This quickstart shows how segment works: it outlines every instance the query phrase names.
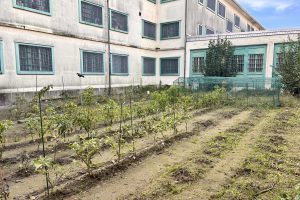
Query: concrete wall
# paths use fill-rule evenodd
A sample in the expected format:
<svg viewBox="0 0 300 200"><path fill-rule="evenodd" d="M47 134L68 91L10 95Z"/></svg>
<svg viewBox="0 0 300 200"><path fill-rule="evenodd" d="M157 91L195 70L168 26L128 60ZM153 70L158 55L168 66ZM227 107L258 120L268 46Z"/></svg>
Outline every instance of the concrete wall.
<svg viewBox="0 0 300 200"><path fill-rule="evenodd" d="M219 35L220 38L226 38L231 41L233 46L238 47L242 47L246 46L250 47L252 46L267 45L266 55L265 74L265 78L271 78L272 76L274 61L274 50L275 44L279 44L285 42L289 40L289 38L293 40L297 40L299 33L300 35L300 30L296 30L292 31L288 30L286 31L264 31L260 32L242 33L227 34ZM208 48L209 40L213 39L217 39L218 36L208 36L206 37L189 37L187 44L187 59L186 63L188 75L191 70L191 51L199 50L203 50Z"/></svg>

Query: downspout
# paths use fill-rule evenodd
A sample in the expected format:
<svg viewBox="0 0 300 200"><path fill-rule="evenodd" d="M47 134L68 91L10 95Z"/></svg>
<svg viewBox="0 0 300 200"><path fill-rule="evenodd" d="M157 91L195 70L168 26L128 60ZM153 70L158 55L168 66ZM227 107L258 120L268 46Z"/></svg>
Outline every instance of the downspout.
<svg viewBox="0 0 300 200"><path fill-rule="evenodd" d="M186 56L187 52L187 27L188 27L187 23L187 19L188 5L188 0L185 0L185 24L184 39L184 87L186 87L186 68L187 54Z"/></svg>
<svg viewBox="0 0 300 200"><path fill-rule="evenodd" d="M109 75L108 79L110 80L108 80L109 84L108 89L108 96L112 95L111 94L111 62L110 45L110 11L109 0L107 0L107 37L108 53L108 58L109 56L108 63L108 77Z"/></svg>

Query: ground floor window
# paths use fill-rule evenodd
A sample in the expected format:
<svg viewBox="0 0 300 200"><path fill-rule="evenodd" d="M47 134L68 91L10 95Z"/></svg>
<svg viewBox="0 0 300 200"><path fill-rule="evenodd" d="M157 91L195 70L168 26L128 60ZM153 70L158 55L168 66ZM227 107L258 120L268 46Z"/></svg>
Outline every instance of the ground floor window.
<svg viewBox="0 0 300 200"><path fill-rule="evenodd" d="M129 71L128 66L128 55L112 54L111 57L112 67L111 71L113 75L128 75Z"/></svg>
<svg viewBox="0 0 300 200"><path fill-rule="evenodd" d="M264 59L264 55L262 54L250 54L249 57L249 72L261 72L263 71Z"/></svg>
<svg viewBox="0 0 300 200"><path fill-rule="evenodd" d="M53 51L52 47L24 44L17 44L17 64L19 73L28 73L32 74L32 73L36 74L51 73L53 72Z"/></svg>
<svg viewBox="0 0 300 200"><path fill-rule="evenodd" d="M179 75L179 59L178 57L176 58L161 58L161 75Z"/></svg>
<svg viewBox="0 0 300 200"><path fill-rule="evenodd" d="M155 75L156 71L156 60L155 58L143 57L143 75Z"/></svg>
<svg viewBox="0 0 300 200"><path fill-rule="evenodd" d="M205 57L194 57L193 60L192 66L192 70L193 74L202 74L204 73L205 61Z"/></svg>
<svg viewBox="0 0 300 200"><path fill-rule="evenodd" d="M244 55L234 55L233 60L233 62L236 66L237 72L240 73L244 71Z"/></svg>
<svg viewBox="0 0 300 200"><path fill-rule="evenodd" d="M82 64L81 62L82 69L82 73L85 74L103 74L104 72L104 57L103 53L99 52L82 51L81 54Z"/></svg>

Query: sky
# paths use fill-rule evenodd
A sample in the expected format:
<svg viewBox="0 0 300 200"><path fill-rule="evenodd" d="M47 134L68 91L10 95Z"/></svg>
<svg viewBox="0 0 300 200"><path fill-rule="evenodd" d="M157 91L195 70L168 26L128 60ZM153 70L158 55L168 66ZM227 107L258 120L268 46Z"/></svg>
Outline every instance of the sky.
<svg viewBox="0 0 300 200"><path fill-rule="evenodd" d="M284 29L293 28L300 28L300 0L235 0L238 2L259 22L267 29L270 30Z"/></svg>

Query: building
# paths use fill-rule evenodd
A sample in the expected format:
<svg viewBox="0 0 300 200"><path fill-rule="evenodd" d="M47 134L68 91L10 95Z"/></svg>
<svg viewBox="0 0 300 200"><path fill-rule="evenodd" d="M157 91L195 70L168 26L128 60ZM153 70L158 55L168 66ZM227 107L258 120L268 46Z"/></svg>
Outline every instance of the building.
<svg viewBox="0 0 300 200"><path fill-rule="evenodd" d="M271 54L271 42L265 43L275 38L277 33L273 33L272 37L265 32L260 32L265 29L238 4L233 0L107 0L71 0L65 1L43 0L2 0L0 6L0 104L13 100L15 93L31 93L44 86L52 84L55 91L68 90L79 90L88 86L101 89L110 87L121 87L133 85L162 84L172 84L178 77L200 75L200 71L192 72L194 60L204 57L209 39L216 38L216 35L233 39L236 46L248 46L255 45L253 52L262 52ZM270 76L269 67L271 57L263 60L263 76ZM239 51L248 53L249 57L253 48L248 47ZM282 39L287 38L289 32L284 32ZM85 78L78 77L76 73L83 74ZM260 38L255 42L250 38Z"/></svg>

